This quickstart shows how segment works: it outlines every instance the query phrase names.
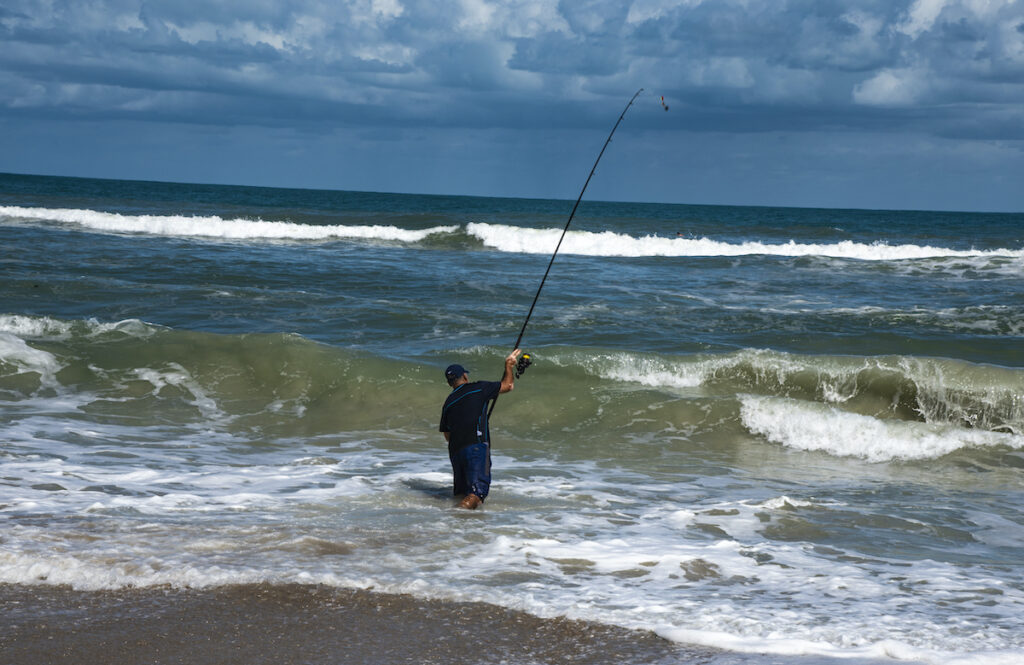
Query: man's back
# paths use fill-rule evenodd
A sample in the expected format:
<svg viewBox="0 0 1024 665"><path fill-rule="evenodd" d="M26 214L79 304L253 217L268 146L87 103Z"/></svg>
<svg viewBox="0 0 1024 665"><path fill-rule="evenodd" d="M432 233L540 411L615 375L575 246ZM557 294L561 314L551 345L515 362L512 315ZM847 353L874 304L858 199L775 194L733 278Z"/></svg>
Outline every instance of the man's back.
<svg viewBox="0 0 1024 665"><path fill-rule="evenodd" d="M478 381L460 385L451 392L443 405L439 431L449 433L449 452L454 453L466 446L482 442L489 442L489 435L487 417L488 403L497 396L501 387L501 382Z"/></svg>

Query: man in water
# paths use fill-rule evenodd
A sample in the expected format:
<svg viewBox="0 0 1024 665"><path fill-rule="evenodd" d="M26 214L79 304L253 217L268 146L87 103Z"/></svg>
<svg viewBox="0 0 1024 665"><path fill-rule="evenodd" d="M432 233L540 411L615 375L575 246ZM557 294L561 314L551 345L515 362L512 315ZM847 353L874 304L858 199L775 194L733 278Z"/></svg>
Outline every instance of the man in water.
<svg viewBox="0 0 1024 665"><path fill-rule="evenodd" d="M505 360L504 376L500 382L483 381L469 382L467 369L458 364L450 365L445 371L445 377L452 390L443 405L439 429L447 441L453 471L455 496L465 495L458 507L476 509L487 496L491 479L490 474L490 442L487 412L490 404L499 394L511 391L514 387L514 369L521 351L516 348Z"/></svg>

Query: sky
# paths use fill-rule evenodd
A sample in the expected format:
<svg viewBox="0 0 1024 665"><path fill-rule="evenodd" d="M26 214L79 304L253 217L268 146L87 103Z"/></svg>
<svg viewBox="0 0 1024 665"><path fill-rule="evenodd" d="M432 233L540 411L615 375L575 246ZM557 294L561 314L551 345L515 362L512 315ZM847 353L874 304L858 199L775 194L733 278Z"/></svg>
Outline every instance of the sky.
<svg viewBox="0 0 1024 665"><path fill-rule="evenodd" d="M624 118L587 191L587 199L707 204L1024 212L1024 0L512 0L244 0L0 0L0 172L370 191L575 199L608 133L635 91L644 89Z"/></svg>

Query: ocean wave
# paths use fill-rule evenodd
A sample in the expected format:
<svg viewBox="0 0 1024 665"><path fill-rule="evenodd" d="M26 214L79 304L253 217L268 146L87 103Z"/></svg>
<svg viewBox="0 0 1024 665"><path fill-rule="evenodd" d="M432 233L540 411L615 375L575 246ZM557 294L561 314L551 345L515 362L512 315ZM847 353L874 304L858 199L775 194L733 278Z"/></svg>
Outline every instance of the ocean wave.
<svg viewBox="0 0 1024 665"><path fill-rule="evenodd" d="M422 368L321 344L294 334L252 334L228 335L167 328L135 320L105 323L90 319L74 321L19 315L0 315L0 398L17 401L40 396L43 387L54 408L101 413L107 422L140 423L139 413L152 414L144 421L153 424L200 424L228 430L267 427L293 433L314 434L337 430L341 421L347 429L374 428L397 419L394 400L435 411L435 400L416 389L416 378L426 373ZM409 388L397 396L392 377L402 372L412 377ZM378 407L369 409L364 400L372 400Z"/></svg>
<svg viewBox="0 0 1024 665"><path fill-rule="evenodd" d="M59 385L57 374L64 366L52 353L32 347L17 335L0 331L0 396L11 393L30 394L43 387L52 388Z"/></svg>
<svg viewBox="0 0 1024 665"><path fill-rule="evenodd" d="M1024 449L1024 437L1006 433L967 429L958 427L884 419L848 412L832 406L792 399L745 395L741 397L741 420L751 432L764 436L770 441L798 450L819 451L842 457L859 457L872 462L935 459L964 448L988 448L1002 446L1014 449Z"/></svg>
<svg viewBox="0 0 1024 665"><path fill-rule="evenodd" d="M292 429L311 435L335 430L340 422L353 429L374 428L387 423L405 426L436 410L438 368L425 363L394 360L326 345L292 334L225 335L165 328L134 320L109 323L8 315L0 317L0 386L15 400L31 396L44 387L78 403L101 405L107 417L133 419L159 402L162 416L174 414L184 422ZM678 355L563 347L533 350L538 369L530 373L530 400L511 400L504 408L522 414L532 429L630 428L637 431L664 426L640 422L631 414L654 401L679 403L679 416L688 420L684 406L688 400L725 397L730 404L740 395L790 399L837 408L848 414L1018 436L1024 435L1024 370L949 359L907 356L809 356L755 348L724 354ZM479 357L478 367L493 361L499 368L501 351L483 347L459 352ZM580 399L564 401L565 385L571 385ZM662 393L653 398L640 387ZM395 403L411 408L395 411Z"/></svg>
<svg viewBox="0 0 1024 665"><path fill-rule="evenodd" d="M883 325L899 325L908 323L915 326L923 326L981 335L1024 336L1024 317L1020 313L1024 308L1007 305L973 305L962 307L927 308L921 306L906 308L889 308L874 306L848 307L818 307L793 305L773 308L752 308L759 312L789 316L817 315L839 319L853 319L863 321L868 325L876 323Z"/></svg>
<svg viewBox="0 0 1024 665"><path fill-rule="evenodd" d="M62 585L78 590L113 590L167 586L174 588L210 588L227 585L260 583L268 581L266 574L255 570L238 571L214 566L203 568L196 566L181 568L156 565L144 561L127 563L104 564L91 561L87 558L69 554L31 555L9 552L0 553L0 582L7 584L33 584Z"/></svg>
<svg viewBox="0 0 1024 665"><path fill-rule="evenodd" d="M219 216L151 215L130 215L83 209L37 208L0 205L0 215L15 220L72 225L101 232L237 240L277 240L314 241L338 239L386 241L416 243L454 237L456 242L472 247L481 245L501 252L548 255L554 251L563 230L555 228L535 228L492 223L444 224L421 229L412 229L393 224L367 225L330 224L324 225L242 218L226 219ZM1011 262L1015 271L1024 259L1024 249L966 250L915 244L893 245L881 240L869 243L844 240L833 243L808 243L790 240L781 244L758 241L728 242L706 238L663 237L654 235L636 236L616 232L569 231L559 249L560 253L585 256L637 258L644 257L738 257L742 256L817 257L879 262L893 262L924 259L979 259ZM959 270L978 269L962 266L953 266Z"/></svg>
<svg viewBox="0 0 1024 665"><path fill-rule="evenodd" d="M901 245L890 245L880 241L870 244L847 241L826 244L790 242L775 244L760 242L729 243L705 238L669 238L654 236L635 237L609 231L602 232L570 231L565 237L559 253L592 256L623 257L729 257L752 255L765 255L787 257L804 257L813 256L870 261L893 261L944 258L1024 258L1024 250L999 249L993 250L960 250L938 247L905 244ZM534 254L552 254L562 233L561 229L537 229L493 224L469 223L466 228L468 233L479 238L486 246L506 252Z"/></svg>
<svg viewBox="0 0 1024 665"><path fill-rule="evenodd" d="M728 354L691 356L673 356L619 352L600 353L553 350L551 360L561 366L578 366L600 378L674 391L731 394L749 393L758 395L793 398L840 406L846 411L868 415L886 414L894 418L977 429L1024 434L1024 370L977 364L951 359L899 356L875 357L834 356L805 356L769 350L749 349Z"/></svg>
<svg viewBox="0 0 1024 665"><path fill-rule="evenodd" d="M32 316L13 314L0 314L0 332L10 333L24 339L51 340L65 340L76 336L91 337L113 332L139 337L148 336L163 328L135 319L130 319L114 322L101 322L94 318L70 321L43 316Z"/></svg>
<svg viewBox="0 0 1024 665"><path fill-rule="evenodd" d="M55 209L0 206L0 215L26 220L55 222L75 225L94 230L116 233L132 233L171 236L211 238L238 240L320 240L343 239L382 240L412 243L421 241L434 234L451 233L458 230L458 225L438 226L420 230L406 229L391 225L313 225L288 222L255 220L242 218L224 219L218 216L190 216L126 215L82 209Z"/></svg>

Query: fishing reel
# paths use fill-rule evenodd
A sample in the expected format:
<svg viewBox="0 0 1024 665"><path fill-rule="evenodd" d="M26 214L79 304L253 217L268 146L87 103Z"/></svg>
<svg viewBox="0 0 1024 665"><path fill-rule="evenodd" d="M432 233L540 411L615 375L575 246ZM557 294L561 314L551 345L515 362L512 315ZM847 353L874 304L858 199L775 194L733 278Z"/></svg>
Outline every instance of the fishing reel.
<svg viewBox="0 0 1024 665"><path fill-rule="evenodd" d="M515 378L520 378L524 374L526 370L532 363L532 359L529 353L523 353L518 359L515 370Z"/></svg>

